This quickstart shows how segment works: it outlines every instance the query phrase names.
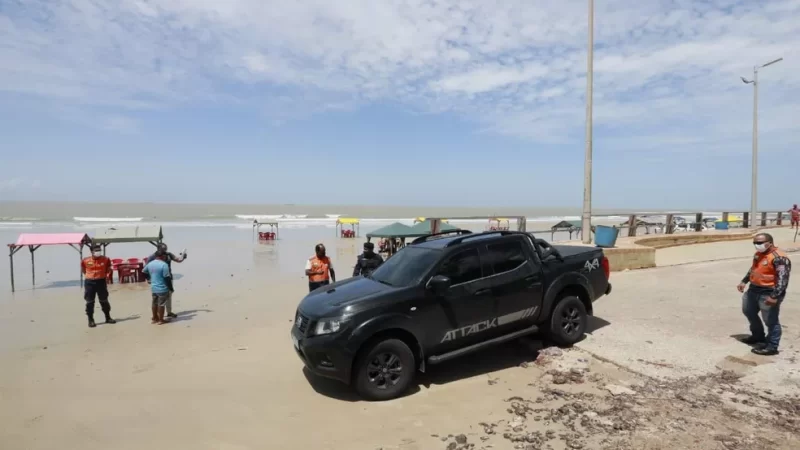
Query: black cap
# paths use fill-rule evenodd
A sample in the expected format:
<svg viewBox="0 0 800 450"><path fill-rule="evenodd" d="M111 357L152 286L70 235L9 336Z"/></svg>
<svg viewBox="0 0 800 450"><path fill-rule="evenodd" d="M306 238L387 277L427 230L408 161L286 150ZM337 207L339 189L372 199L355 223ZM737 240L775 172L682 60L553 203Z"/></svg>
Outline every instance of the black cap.
<svg viewBox="0 0 800 450"><path fill-rule="evenodd" d="M96 244L96 243L90 245L90 250L93 251L100 251L102 248L100 244Z"/></svg>
<svg viewBox="0 0 800 450"><path fill-rule="evenodd" d="M374 243L370 242L365 242L363 246L364 249L369 250L374 250Z"/></svg>

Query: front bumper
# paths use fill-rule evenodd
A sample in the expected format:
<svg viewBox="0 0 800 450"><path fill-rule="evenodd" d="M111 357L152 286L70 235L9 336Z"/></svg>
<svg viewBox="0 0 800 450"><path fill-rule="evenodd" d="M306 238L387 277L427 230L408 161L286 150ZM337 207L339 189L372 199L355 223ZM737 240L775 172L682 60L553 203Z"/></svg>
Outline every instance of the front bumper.
<svg viewBox="0 0 800 450"><path fill-rule="evenodd" d="M327 335L307 337L294 325L291 330L291 335L295 352L309 370L316 375L337 380L350 385L350 374L354 356L346 348L346 340L341 332Z"/></svg>

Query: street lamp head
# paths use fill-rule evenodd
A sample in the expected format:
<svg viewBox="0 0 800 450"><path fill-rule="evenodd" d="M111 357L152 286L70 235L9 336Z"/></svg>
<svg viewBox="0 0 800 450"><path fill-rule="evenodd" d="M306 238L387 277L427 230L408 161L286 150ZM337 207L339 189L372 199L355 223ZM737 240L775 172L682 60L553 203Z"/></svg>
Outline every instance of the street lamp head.
<svg viewBox="0 0 800 450"><path fill-rule="evenodd" d="M740 77L743 82L743 83L748 84L752 83L752 81L750 81L744 78L745 77Z"/></svg>
<svg viewBox="0 0 800 450"><path fill-rule="evenodd" d="M761 66L762 68L779 62L783 60L783 58L782 57L767 63Z"/></svg>

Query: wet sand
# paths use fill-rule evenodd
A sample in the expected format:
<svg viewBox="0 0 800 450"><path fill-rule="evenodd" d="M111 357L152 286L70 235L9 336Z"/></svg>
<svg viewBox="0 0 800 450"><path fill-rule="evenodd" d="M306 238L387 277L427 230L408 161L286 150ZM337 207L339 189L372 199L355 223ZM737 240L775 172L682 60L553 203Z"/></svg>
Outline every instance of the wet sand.
<svg viewBox="0 0 800 450"><path fill-rule="evenodd" d="M118 324L86 328L80 288L73 286L21 291L0 301L0 439L0 448L37 450L57 448L110 449L170 448L175 449L424 449L469 448L454 440L462 432L474 448L513 449L536 442L535 432L545 436L539 448L695 448L799 448L797 422L767 422L776 412L791 419L797 399L760 399L775 380L771 367L779 367L778 382L788 384L786 395L795 395L796 350L788 350L797 333L785 332L787 351L776 359L782 364L759 364L749 386L721 375L717 366L705 369L719 378L659 385L629 369L625 347L645 344L636 339L635 327L668 313L693 318L695 312L663 303L671 294L683 305L696 301L723 302L736 296L729 292L746 268L749 247L742 255L742 264L695 266L696 272L712 274L703 291L676 288L689 281L685 273L640 271L611 275L616 292L596 305L598 319L609 318L585 343L557 357L537 359L540 342L514 343L442 366L420 377L420 385L402 399L381 403L362 402L341 384L306 376L288 338L295 308L307 290L301 267L309 246L318 236L262 245L247 240L249 230L244 230L241 241L226 239L192 242L189 261L174 268L182 276L176 283L175 309L180 320L164 326L150 325L147 285L114 285L110 299ZM744 320L726 308L726 314L715 319L715 327L695 336L692 325L647 335L655 347L675 348L664 353L659 370L668 371L689 351L720 348L706 344L745 330ZM331 238L330 252L345 277L361 243ZM786 308L785 322L791 331L798 318L796 308ZM615 396L609 393L607 385L629 389ZM701 390L688 393L679 386L696 386ZM176 232L174 251L184 246ZM660 295L646 294L655 282ZM525 407L544 411L518 414ZM575 405L576 401L591 405L591 410Z"/></svg>

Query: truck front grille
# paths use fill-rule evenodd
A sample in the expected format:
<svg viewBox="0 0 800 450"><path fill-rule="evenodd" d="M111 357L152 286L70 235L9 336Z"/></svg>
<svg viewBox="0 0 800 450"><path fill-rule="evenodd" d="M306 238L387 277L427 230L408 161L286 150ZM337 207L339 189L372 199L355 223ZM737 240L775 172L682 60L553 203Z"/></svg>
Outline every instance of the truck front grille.
<svg viewBox="0 0 800 450"><path fill-rule="evenodd" d="M295 324L300 332L303 334L305 334L308 328L310 322L309 318L303 315L299 312L298 312L296 317Z"/></svg>

